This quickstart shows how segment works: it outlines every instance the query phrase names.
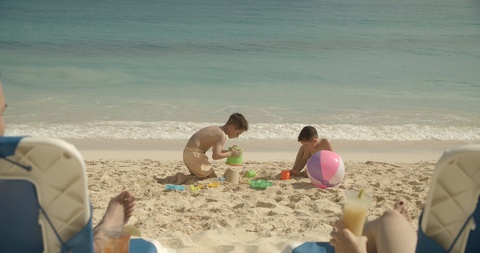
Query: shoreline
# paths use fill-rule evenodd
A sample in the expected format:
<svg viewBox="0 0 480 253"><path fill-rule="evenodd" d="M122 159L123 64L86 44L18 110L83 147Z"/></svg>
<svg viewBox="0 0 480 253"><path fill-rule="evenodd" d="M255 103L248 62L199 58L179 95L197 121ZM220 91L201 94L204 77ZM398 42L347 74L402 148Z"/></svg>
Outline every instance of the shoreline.
<svg viewBox="0 0 480 253"><path fill-rule="evenodd" d="M446 150L460 145L471 144L463 141L410 141L406 142L376 141L367 142L363 141L340 141L332 140L335 152L339 154L344 161L371 161L394 162L403 162L436 161L442 154ZM116 140L98 139L94 140L74 139L65 139L69 142L76 146L86 160L111 159L151 159L165 161L175 161L182 160L183 149L187 140ZM269 161L294 161L299 145L297 141L293 140L227 140L225 147L233 145L238 145L244 149L243 160L248 161L264 162ZM206 155L211 156L211 149Z"/></svg>

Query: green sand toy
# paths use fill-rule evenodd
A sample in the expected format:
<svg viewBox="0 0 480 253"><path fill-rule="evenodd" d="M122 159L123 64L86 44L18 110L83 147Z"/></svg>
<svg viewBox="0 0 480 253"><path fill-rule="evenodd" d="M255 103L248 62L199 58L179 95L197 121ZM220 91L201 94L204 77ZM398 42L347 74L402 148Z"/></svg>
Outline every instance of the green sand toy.
<svg viewBox="0 0 480 253"><path fill-rule="evenodd" d="M256 172L254 170L250 170L246 172L245 176L248 178L253 178L257 176Z"/></svg>
<svg viewBox="0 0 480 253"><path fill-rule="evenodd" d="M239 166L243 165L243 160L242 155L238 156L233 156L227 157L226 164L234 166ZM233 149L237 150L241 150L241 148L237 147L233 147ZM232 147L230 147L229 150L232 150Z"/></svg>
<svg viewBox="0 0 480 253"><path fill-rule="evenodd" d="M260 180L253 180L249 181L250 186L255 189L265 189L271 186L272 186L273 183L269 181L265 180L264 180L258 179Z"/></svg>

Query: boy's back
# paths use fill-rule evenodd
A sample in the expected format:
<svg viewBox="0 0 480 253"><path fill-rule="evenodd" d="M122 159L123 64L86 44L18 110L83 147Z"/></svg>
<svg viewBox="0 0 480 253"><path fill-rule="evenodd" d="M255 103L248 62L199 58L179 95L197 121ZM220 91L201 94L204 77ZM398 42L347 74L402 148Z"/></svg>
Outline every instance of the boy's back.
<svg viewBox="0 0 480 253"><path fill-rule="evenodd" d="M186 145L187 147L196 148L202 150L206 152L212 147L216 144L220 144L222 147L226 140L226 135L221 126L209 126L204 128L203 128L198 131L194 134L190 138Z"/></svg>

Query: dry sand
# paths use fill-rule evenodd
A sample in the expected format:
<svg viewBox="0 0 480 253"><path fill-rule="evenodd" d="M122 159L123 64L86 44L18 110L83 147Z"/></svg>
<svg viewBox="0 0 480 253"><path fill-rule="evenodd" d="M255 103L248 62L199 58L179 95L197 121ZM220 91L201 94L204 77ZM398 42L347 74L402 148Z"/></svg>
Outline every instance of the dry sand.
<svg viewBox="0 0 480 253"><path fill-rule="evenodd" d="M217 187L192 191L188 185L186 191L167 191L163 179L178 172L188 172L181 159L182 144L178 142L158 144L152 143L111 143L99 142L83 143L72 141L80 150L86 160L90 194L94 210L94 224L99 221L110 198L122 190L130 190L137 198L137 207L130 223L140 228L144 236L156 239L165 247L173 248L178 252L277 252L283 250L289 243L305 241L328 241L331 228L329 224L336 220L341 213L344 191L348 189L364 189L375 198L375 204L369 211L368 219L374 219L393 206L396 201L403 200L411 213L412 225L416 230L418 217L428 192L431 175L436 161L446 148L455 146L459 143L416 144L396 143L346 143L335 146L345 162L346 173L344 181L336 187L324 189L314 187L308 178L294 178L283 181L279 179L280 170L291 168L298 146L294 141L284 142L273 147L259 143L250 144L246 141L240 144L245 147L244 166L227 166L224 160L212 162L216 173L220 176L228 169L238 170L242 176L247 170L255 170L258 178L273 182L272 186L264 190L251 189L246 178L241 176L239 185L223 182ZM208 179L197 183L204 186L217 180Z"/></svg>

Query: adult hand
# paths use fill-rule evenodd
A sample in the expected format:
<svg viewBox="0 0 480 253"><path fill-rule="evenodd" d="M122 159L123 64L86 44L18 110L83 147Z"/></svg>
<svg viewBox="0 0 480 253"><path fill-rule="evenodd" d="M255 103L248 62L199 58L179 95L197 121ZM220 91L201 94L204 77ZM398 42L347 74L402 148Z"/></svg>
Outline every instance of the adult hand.
<svg viewBox="0 0 480 253"><path fill-rule="evenodd" d="M363 236L359 237L354 234L348 229L347 230L340 219L333 224L333 230L330 235L331 237L330 243L335 249L335 253L367 253L366 249L367 237Z"/></svg>

